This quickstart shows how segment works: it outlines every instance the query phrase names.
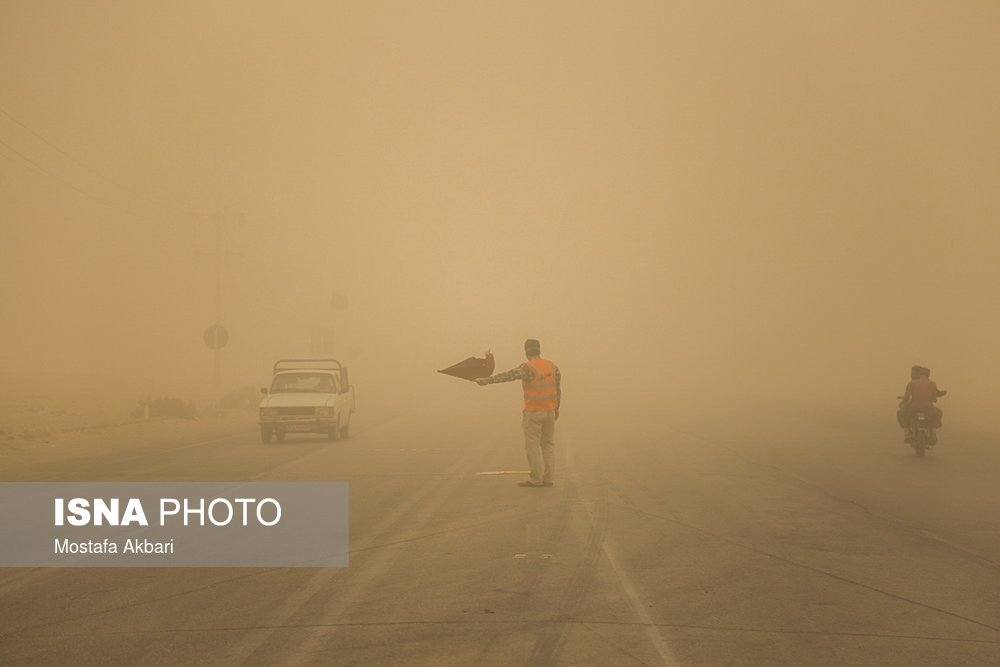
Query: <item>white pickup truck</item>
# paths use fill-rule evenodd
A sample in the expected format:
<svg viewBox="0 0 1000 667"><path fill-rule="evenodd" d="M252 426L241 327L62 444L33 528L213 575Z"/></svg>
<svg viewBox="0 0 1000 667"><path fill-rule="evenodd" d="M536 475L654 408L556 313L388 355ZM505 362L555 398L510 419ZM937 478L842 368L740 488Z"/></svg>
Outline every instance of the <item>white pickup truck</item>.
<svg viewBox="0 0 1000 667"><path fill-rule="evenodd" d="M272 381L269 388L262 388L261 392L264 396L259 406L259 421L261 441L268 444L274 436L280 443L288 433L325 433L330 441L349 436L350 421L356 405L354 387L349 383L348 370L335 359L287 359L278 361L274 364Z"/></svg>

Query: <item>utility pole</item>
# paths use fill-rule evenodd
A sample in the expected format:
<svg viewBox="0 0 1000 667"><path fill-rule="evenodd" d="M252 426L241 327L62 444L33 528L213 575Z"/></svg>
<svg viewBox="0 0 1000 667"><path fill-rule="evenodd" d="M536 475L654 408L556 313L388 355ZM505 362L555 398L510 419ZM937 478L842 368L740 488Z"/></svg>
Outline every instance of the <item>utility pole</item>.
<svg viewBox="0 0 1000 667"><path fill-rule="evenodd" d="M219 210L215 215L215 323L211 324L204 332L204 340L206 344L213 352L213 397L217 408L221 408L221 361L222 349L228 341L228 331L220 324L222 316L222 289L221 284L223 249L223 213Z"/></svg>
<svg viewBox="0 0 1000 667"><path fill-rule="evenodd" d="M221 326L221 285L222 263L222 211L216 213L215 220L215 324ZM218 395L221 385L221 346L216 346L214 350L214 387L217 401L219 399Z"/></svg>

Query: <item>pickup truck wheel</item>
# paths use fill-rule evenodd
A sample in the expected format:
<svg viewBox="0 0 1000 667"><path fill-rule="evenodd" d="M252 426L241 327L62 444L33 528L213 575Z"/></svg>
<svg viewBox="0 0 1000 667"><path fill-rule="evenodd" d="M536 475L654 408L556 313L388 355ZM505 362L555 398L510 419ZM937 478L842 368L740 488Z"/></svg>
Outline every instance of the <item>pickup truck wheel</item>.
<svg viewBox="0 0 1000 667"><path fill-rule="evenodd" d="M272 436L272 430L267 428L261 428L260 433L261 443L270 443Z"/></svg>
<svg viewBox="0 0 1000 667"><path fill-rule="evenodd" d="M283 442L285 439L286 434L285 433L281 431L277 431L276 434L276 440L279 442Z"/></svg>
<svg viewBox="0 0 1000 667"><path fill-rule="evenodd" d="M327 435L329 441L335 441L339 440L341 433L339 422L339 418L329 430Z"/></svg>

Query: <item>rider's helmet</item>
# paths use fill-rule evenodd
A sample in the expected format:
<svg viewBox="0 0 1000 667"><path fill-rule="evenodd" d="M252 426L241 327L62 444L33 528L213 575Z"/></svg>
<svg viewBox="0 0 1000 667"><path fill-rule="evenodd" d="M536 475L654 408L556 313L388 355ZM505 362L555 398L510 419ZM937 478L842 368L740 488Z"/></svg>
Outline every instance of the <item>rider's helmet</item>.
<svg viewBox="0 0 1000 667"><path fill-rule="evenodd" d="M918 379L921 375L921 371L924 369L920 366L915 365L911 367L911 379L914 380Z"/></svg>

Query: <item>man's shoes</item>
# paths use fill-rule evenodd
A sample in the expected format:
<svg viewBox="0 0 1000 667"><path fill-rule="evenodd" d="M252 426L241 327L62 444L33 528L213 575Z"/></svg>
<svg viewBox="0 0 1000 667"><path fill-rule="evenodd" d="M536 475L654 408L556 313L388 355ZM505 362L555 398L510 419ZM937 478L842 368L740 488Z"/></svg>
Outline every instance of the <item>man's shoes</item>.
<svg viewBox="0 0 1000 667"><path fill-rule="evenodd" d="M554 483L550 481L548 482L543 482L541 486L550 487L554 485Z"/></svg>
<svg viewBox="0 0 1000 667"><path fill-rule="evenodd" d="M518 486L525 487L538 488L544 486L541 484L535 484L529 481L518 482Z"/></svg>

